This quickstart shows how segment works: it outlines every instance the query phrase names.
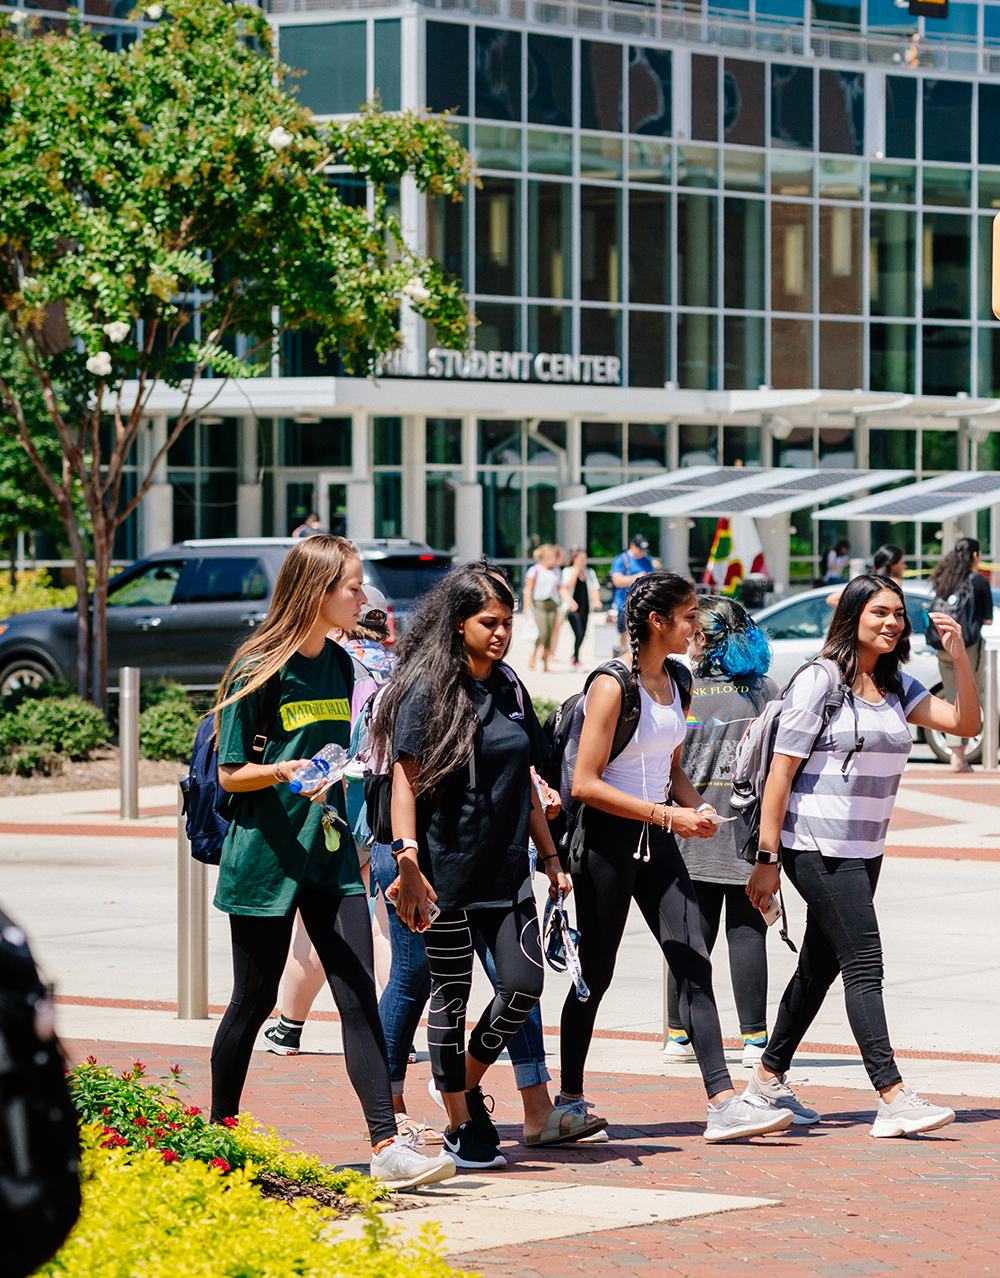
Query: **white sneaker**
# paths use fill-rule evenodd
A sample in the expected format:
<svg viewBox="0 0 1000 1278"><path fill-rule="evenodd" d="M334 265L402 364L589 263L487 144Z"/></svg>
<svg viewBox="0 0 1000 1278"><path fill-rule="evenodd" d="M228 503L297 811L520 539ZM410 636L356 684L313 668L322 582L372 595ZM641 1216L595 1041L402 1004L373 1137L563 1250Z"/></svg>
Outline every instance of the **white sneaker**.
<svg viewBox="0 0 1000 1278"><path fill-rule="evenodd" d="M798 1125L807 1125L821 1121L818 1112L807 1107L802 1104L786 1081L787 1075L782 1074L766 1081L761 1080L758 1071L754 1069L747 1084L744 1096L748 1098L760 1098L781 1109L788 1110L793 1116L793 1122Z"/></svg>
<svg viewBox="0 0 1000 1278"><path fill-rule="evenodd" d="M697 1060L691 1040L681 1041L669 1037L663 1048L663 1062L669 1064L687 1062Z"/></svg>
<svg viewBox="0 0 1000 1278"><path fill-rule="evenodd" d="M398 1135L371 1159L370 1172L372 1177L395 1189L404 1189L420 1185L435 1183L451 1178L456 1172L456 1162L447 1152L431 1157L420 1152L417 1146L423 1142L410 1131Z"/></svg>
<svg viewBox="0 0 1000 1278"><path fill-rule="evenodd" d="M717 1105L709 1104L706 1130L704 1134L706 1141L714 1143L738 1139L780 1131L793 1123L793 1115L786 1109L779 1109L762 1098L753 1096L739 1095Z"/></svg>
<svg viewBox="0 0 1000 1278"><path fill-rule="evenodd" d="M756 1065L760 1063L764 1052L766 1048L766 1044L759 1045L745 1041L744 1043L741 1063L743 1068L748 1069L755 1069Z"/></svg>
<svg viewBox="0 0 1000 1278"><path fill-rule="evenodd" d="M870 1132L870 1136L878 1138L918 1134L933 1131L948 1125L954 1121L956 1113L950 1108L935 1105L905 1087L890 1104L880 1099L875 1120Z"/></svg>

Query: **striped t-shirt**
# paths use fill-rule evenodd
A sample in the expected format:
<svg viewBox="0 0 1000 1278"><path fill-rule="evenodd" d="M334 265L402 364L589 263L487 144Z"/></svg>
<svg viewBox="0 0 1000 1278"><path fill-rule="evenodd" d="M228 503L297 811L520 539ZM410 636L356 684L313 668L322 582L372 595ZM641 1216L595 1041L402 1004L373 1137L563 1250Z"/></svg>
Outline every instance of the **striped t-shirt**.
<svg viewBox="0 0 1000 1278"><path fill-rule="evenodd" d="M912 744L906 717L929 692L919 682L901 671L901 694L889 693L875 704L850 695L824 731L811 755L809 751L820 727L829 682L821 667L810 666L798 675L786 697L775 741L774 752L808 759L793 788L783 826L782 843L787 849L819 851L823 856L842 858L871 858L881 855L897 789ZM864 738L863 748L847 757L859 739Z"/></svg>

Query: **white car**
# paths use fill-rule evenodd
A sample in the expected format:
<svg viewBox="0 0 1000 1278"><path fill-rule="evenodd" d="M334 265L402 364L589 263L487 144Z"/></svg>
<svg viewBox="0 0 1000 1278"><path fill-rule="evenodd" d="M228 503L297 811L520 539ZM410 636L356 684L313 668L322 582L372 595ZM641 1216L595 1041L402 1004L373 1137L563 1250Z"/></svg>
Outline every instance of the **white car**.
<svg viewBox="0 0 1000 1278"><path fill-rule="evenodd" d="M772 604L754 614L755 622L766 632L773 651L770 675L780 688L784 688L798 668L819 654L833 614L833 607L825 601L839 587L832 585L809 590ZM941 682L936 651L926 643L927 616L933 597L933 589L924 581L903 581L902 587L912 628L910 660L905 667L906 671L934 692L940 692ZM950 752L941 733L914 729L916 739L925 740L942 763L949 760ZM970 740L966 753L967 758L974 763L981 755L981 738ZM995 620L992 625L984 628L983 635L1000 634L1000 624ZM1000 608L1000 590L993 590L995 608Z"/></svg>

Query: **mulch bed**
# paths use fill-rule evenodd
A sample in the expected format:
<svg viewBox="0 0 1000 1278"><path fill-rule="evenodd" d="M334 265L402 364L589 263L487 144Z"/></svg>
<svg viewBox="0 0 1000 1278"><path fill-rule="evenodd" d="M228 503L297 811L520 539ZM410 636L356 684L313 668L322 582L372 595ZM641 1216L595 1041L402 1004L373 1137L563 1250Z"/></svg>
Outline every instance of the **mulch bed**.
<svg viewBox="0 0 1000 1278"><path fill-rule="evenodd" d="M10 775L0 775L0 797L71 792L118 788L120 780L119 749L108 745L96 751L92 759L80 762L67 761L52 775L35 774L29 777ZM139 786L175 783L180 765L176 762L139 759Z"/></svg>
<svg viewBox="0 0 1000 1278"><path fill-rule="evenodd" d="M342 1216L361 1214L367 1209L351 1196L318 1185L299 1181L271 1172L263 1172L256 1181L264 1198L274 1198L290 1204L299 1199L312 1200L316 1205L333 1208ZM396 1195L378 1201L379 1208L388 1211L397 1211L414 1209L426 1205L418 1199L409 1200Z"/></svg>

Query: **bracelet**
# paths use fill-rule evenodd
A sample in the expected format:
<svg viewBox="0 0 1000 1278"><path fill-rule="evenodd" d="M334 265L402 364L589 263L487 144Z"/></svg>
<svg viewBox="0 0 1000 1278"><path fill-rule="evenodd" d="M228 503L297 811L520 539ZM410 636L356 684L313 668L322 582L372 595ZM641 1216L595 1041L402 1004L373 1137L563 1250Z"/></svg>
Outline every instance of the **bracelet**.
<svg viewBox="0 0 1000 1278"><path fill-rule="evenodd" d="M650 817L648 818L648 822L651 823L655 820L656 813L657 803L653 803L651 810Z"/></svg>
<svg viewBox="0 0 1000 1278"><path fill-rule="evenodd" d="M661 830L665 829L667 818L667 804L663 803L661 806ZM671 824L672 822L672 811L671 813Z"/></svg>
<svg viewBox="0 0 1000 1278"><path fill-rule="evenodd" d="M554 853L546 857L541 858L541 864L545 864L552 860L560 860L558 854Z"/></svg>
<svg viewBox="0 0 1000 1278"><path fill-rule="evenodd" d="M280 761L276 761L274 764L273 769L274 776L277 782L286 783L286 778L280 773Z"/></svg>
<svg viewBox="0 0 1000 1278"><path fill-rule="evenodd" d="M673 807L671 804L670 811L670 815L669 824L667 828L667 833L670 834L672 833Z"/></svg>

